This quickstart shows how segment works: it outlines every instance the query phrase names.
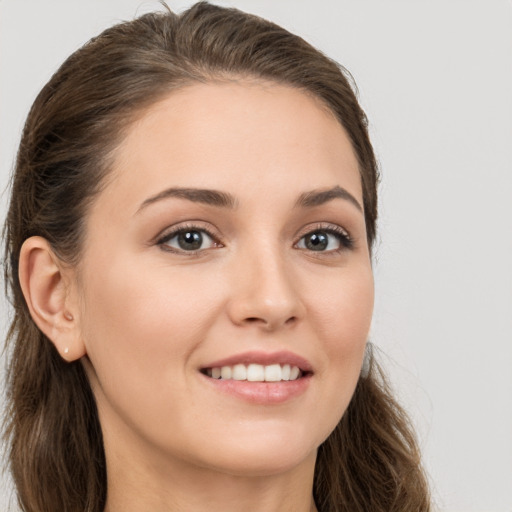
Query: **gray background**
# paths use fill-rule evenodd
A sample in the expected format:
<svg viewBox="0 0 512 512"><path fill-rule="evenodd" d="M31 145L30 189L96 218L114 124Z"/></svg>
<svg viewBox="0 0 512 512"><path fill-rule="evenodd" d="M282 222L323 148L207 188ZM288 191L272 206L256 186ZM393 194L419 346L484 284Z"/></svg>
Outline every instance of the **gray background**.
<svg viewBox="0 0 512 512"><path fill-rule="evenodd" d="M371 339L385 352L388 371L418 430L438 509L447 512L512 512L512 64L512 2L508 0L237 0L217 3L235 6L271 19L300 35L349 68L359 85L361 101L370 118L373 141L382 167L380 239L375 262L377 301ZM22 124L36 93L66 56L96 33L115 22L155 8L157 1L127 0L0 0L0 181L6 186ZM7 510L11 488L6 476L0 491L0 510ZM172 9L179 10L193 2L168 0ZM7 328L8 308L1 309L2 329ZM2 196L2 212L7 197Z"/></svg>

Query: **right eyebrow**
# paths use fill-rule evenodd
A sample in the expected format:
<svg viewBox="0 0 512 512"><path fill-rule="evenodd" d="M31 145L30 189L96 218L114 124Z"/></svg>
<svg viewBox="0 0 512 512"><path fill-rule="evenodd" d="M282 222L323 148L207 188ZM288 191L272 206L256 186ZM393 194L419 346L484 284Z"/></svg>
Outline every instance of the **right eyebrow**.
<svg viewBox="0 0 512 512"><path fill-rule="evenodd" d="M234 196L225 192L209 189L172 187L146 199L140 206L137 211L137 214L148 206L157 202L171 197L185 199L191 201L218 207L233 209L237 207L237 202Z"/></svg>

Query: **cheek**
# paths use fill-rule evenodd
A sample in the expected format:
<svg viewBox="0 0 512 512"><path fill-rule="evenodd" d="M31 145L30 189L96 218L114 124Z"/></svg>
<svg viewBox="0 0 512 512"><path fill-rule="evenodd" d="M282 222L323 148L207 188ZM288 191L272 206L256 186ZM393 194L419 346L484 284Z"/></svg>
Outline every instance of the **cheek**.
<svg viewBox="0 0 512 512"><path fill-rule="evenodd" d="M362 266L337 279L332 279L325 284L324 293L317 295L313 308L317 326L321 333L321 337L325 340L328 350L335 356L342 352L361 351L366 343L372 318L374 301L374 287L373 276L370 266Z"/></svg>
<svg viewBox="0 0 512 512"><path fill-rule="evenodd" d="M87 281L84 308L85 319L83 333L90 362L88 373L98 406L105 439L112 439L112 433L124 432L133 443L132 433L137 431L142 438L177 447L182 439L178 434L174 440L169 438L169 425L173 424L173 432L189 432L187 420L195 411L191 400L182 398L193 396L194 383L193 358L195 352L204 340L218 315L216 308L219 304L217 286L197 290L203 276L165 265L153 265L135 258L112 262L107 266L97 266Z"/></svg>
<svg viewBox="0 0 512 512"><path fill-rule="evenodd" d="M125 261L110 261L108 266L94 266L95 270L86 280L85 291L83 333L88 355L100 381L113 381L140 390L141 395L163 388L171 382L178 382L185 369L189 356L203 339L215 317L215 287L198 292L194 282L190 283L190 274L163 266L145 265L135 260Z"/></svg>
<svg viewBox="0 0 512 512"><path fill-rule="evenodd" d="M322 343L323 353L325 360L320 377L323 382L324 396L317 416L325 418L324 439L330 434L343 415L351 399L359 377L372 316L374 299L374 285L372 272L369 264L367 268L362 267L338 280L333 279L326 285L324 294L317 298L314 308L315 327L317 331L318 338Z"/></svg>

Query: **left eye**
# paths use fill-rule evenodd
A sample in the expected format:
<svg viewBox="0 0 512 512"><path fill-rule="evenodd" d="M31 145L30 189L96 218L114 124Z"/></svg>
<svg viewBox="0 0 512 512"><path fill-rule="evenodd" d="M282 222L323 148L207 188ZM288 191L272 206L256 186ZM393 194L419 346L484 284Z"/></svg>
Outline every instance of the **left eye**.
<svg viewBox="0 0 512 512"><path fill-rule="evenodd" d="M302 237L296 246L301 249L305 249L318 252L325 251L331 251L340 249L343 246L348 246L349 240L347 236L341 233L337 233L326 230L316 230Z"/></svg>
<svg viewBox="0 0 512 512"><path fill-rule="evenodd" d="M182 229L168 235L159 242L162 245L181 251L187 251L191 252L214 247L216 244L212 237L205 231L200 229Z"/></svg>

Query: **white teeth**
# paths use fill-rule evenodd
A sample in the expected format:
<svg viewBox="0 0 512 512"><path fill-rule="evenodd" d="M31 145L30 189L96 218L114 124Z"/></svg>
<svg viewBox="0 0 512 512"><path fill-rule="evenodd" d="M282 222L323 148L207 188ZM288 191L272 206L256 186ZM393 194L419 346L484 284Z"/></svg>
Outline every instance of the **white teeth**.
<svg viewBox="0 0 512 512"><path fill-rule="evenodd" d="M282 380L282 373L281 366L278 364L273 364L275 365L265 366L265 381L270 382L274 382Z"/></svg>
<svg viewBox="0 0 512 512"><path fill-rule="evenodd" d="M246 380L247 376L247 370L244 364L238 364L233 367L232 372L232 379L235 380Z"/></svg>
<svg viewBox="0 0 512 512"><path fill-rule="evenodd" d="M232 375L232 370L230 366L225 366L221 368L221 378L224 379L231 379Z"/></svg>
<svg viewBox="0 0 512 512"><path fill-rule="evenodd" d="M289 380L296 380L298 377L300 373L299 367L293 366L290 371L290 376Z"/></svg>
<svg viewBox="0 0 512 512"><path fill-rule="evenodd" d="M247 368L247 380L250 381L256 382L257 381L264 381L265 379L265 369L262 365L256 364L250 364Z"/></svg>
<svg viewBox="0 0 512 512"><path fill-rule="evenodd" d="M214 379L233 380L256 382L267 382L292 381L298 379L301 375L301 371L297 366L274 364L265 366L258 364L250 364L248 365L238 364L233 366L227 366L211 368L206 369L206 374Z"/></svg>

